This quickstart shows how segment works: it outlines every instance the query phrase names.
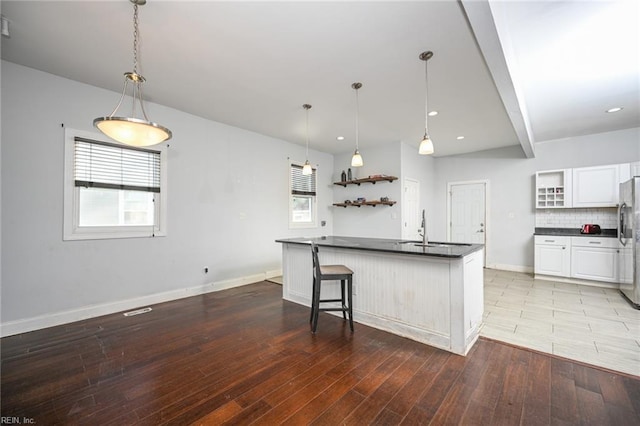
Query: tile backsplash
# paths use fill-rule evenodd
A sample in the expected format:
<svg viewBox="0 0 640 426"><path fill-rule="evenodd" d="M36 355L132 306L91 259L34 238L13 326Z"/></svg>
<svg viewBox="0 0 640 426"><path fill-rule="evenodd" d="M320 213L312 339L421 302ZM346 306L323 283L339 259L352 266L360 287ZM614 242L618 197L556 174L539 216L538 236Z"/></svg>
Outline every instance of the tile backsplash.
<svg viewBox="0 0 640 426"><path fill-rule="evenodd" d="M598 224L602 228L617 228L617 208L586 208L582 209L536 209L536 227L576 228L580 228L584 224Z"/></svg>

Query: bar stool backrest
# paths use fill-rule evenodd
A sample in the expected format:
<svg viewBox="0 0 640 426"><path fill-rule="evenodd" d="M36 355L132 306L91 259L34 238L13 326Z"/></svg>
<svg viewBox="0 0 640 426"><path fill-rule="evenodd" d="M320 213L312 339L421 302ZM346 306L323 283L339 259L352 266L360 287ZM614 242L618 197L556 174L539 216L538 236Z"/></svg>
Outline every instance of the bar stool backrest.
<svg viewBox="0 0 640 426"><path fill-rule="evenodd" d="M320 264L318 258L318 246L314 243L312 241L311 246L312 255L313 263L313 273L315 278L320 279L321 275L320 268Z"/></svg>

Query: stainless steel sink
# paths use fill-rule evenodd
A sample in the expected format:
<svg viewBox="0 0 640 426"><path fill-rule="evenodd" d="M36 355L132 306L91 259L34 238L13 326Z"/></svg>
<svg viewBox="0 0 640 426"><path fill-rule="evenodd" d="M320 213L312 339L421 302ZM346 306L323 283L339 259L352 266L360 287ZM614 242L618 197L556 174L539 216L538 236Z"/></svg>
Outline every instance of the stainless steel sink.
<svg viewBox="0 0 640 426"><path fill-rule="evenodd" d="M421 243L414 243L415 246L424 247L448 248L451 247L467 246L471 246L471 244L461 243L448 243L432 242L434 243L429 243L425 244Z"/></svg>
<svg viewBox="0 0 640 426"><path fill-rule="evenodd" d="M444 248L448 247L467 246L471 246L471 244L464 243L442 242L432 242L425 244L421 242L423 241L417 240L402 240L404 241L399 241L395 244L411 244L415 246L424 247L437 247Z"/></svg>

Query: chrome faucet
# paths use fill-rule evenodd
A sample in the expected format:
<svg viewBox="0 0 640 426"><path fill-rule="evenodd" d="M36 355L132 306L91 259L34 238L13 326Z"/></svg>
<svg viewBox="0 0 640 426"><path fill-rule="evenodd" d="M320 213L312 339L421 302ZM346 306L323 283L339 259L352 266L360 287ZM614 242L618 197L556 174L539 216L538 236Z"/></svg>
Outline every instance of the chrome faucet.
<svg viewBox="0 0 640 426"><path fill-rule="evenodd" d="M422 233L419 232L419 234L422 238L422 244L427 246L428 242L428 238L426 228L426 216L425 209L423 209L422 212L422 220L421 225Z"/></svg>

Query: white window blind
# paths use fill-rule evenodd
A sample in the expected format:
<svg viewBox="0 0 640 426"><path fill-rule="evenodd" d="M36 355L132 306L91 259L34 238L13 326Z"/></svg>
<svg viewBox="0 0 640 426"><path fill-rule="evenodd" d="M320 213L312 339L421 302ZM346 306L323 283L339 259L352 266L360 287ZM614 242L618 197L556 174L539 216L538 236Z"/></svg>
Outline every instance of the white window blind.
<svg viewBox="0 0 640 426"><path fill-rule="evenodd" d="M160 166L161 161L160 152L152 150L134 147L129 147L78 137L74 137L74 179L76 187L88 187L139 191L160 193Z"/></svg>
<svg viewBox="0 0 640 426"><path fill-rule="evenodd" d="M299 195L316 196L316 170L314 167L312 175L302 175L302 166L291 164L290 172L291 186L291 195Z"/></svg>

